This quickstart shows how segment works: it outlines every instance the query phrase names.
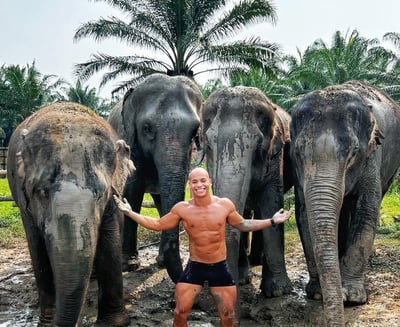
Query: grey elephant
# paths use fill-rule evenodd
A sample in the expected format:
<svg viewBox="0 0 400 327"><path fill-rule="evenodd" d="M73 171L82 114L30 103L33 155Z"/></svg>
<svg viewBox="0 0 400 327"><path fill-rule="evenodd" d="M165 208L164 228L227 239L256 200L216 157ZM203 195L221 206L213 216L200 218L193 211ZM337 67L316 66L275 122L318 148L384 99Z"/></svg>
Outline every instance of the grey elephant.
<svg viewBox="0 0 400 327"><path fill-rule="evenodd" d="M165 214L178 202L184 200L186 184L191 161L192 142L197 139L200 122L199 116L202 104L201 93L194 81L187 77L181 76L170 77L162 74L152 74L125 95L122 106L116 107L111 113L109 119L110 124L121 133L131 147L131 157L136 167L136 171L126 184L125 196L135 212L140 212L144 193L150 192L161 217ZM182 271L179 249L179 231L177 227L171 230L162 232L159 254L157 259L160 266L165 266L171 279L176 283ZM135 260L131 261L137 256L137 223L126 217L125 222L123 244L124 270L130 270L135 269Z"/></svg>
<svg viewBox="0 0 400 327"><path fill-rule="evenodd" d="M345 326L343 301L350 304L363 304L368 300L365 288L365 276L368 259L371 253L377 226L381 201L392 181L400 164L400 107L382 91L359 81L351 81L343 84L312 92L303 97L293 109L291 129L291 157L295 173L296 217L306 257L310 278L306 291L309 298L320 299L322 295L326 325L331 326Z"/></svg>
<svg viewBox="0 0 400 327"><path fill-rule="evenodd" d="M124 309L120 230L123 218L116 207L112 195L122 193L127 178L134 170L129 147L123 140L119 140L117 134L107 122L87 107L75 103L63 102L53 104L41 109L22 122L16 129L10 139L7 162L7 176L12 195L20 210L27 238L39 294L40 310L39 326L75 326L79 317L89 283L92 269L95 269L99 288L97 324L109 326L125 326L129 324L129 318Z"/></svg>
<svg viewBox="0 0 400 327"><path fill-rule="evenodd" d="M284 193L293 185L290 175L289 160L285 161L288 165L285 170L287 174L284 180L284 155L288 155L290 143L289 126L291 118L284 110L270 101L259 89L252 87L237 86L218 90L211 94L205 103L202 116L203 120L204 146L208 171L212 180L213 194L229 198L234 202L239 213L247 216L252 210L255 219L265 219L270 217L283 206ZM284 256L284 235L283 224L255 233L252 242L235 229L228 227L226 240L228 251L228 263L235 280L247 279L249 263L243 247L247 244L251 244L250 263L263 265L261 287L262 292L269 297L278 296L289 293L292 287L286 271Z"/></svg>

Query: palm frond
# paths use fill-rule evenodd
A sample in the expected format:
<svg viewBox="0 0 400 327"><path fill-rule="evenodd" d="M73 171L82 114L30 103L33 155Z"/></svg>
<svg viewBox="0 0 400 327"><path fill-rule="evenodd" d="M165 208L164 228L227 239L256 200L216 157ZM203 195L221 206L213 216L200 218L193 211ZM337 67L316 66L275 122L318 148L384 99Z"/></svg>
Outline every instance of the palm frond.
<svg viewBox="0 0 400 327"><path fill-rule="evenodd" d="M222 39L234 36L234 33L240 30L247 25L262 22L270 22L274 24L276 20L276 11L271 2L260 0L243 0L234 6L230 11L226 13L219 19L217 23L207 30L201 38L201 41L206 44L211 43L218 42Z"/></svg>

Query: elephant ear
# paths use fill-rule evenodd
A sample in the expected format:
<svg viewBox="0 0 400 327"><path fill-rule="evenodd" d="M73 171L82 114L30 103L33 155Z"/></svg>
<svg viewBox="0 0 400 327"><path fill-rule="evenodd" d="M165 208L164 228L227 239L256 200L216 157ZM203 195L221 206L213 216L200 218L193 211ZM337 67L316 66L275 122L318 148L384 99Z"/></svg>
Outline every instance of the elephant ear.
<svg viewBox="0 0 400 327"><path fill-rule="evenodd" d="M270 145L271 146L270 151L269 153L271 158L279 154L283 148L284 146L289 140L290 139L288 131L284 123L276 105L273 105L273 107L275 118L272 124L273 134Z"/></svg>
<svg viewBox="0 0 400 327"><path fill-rule="evenodd" d="M116 141L115 147L117 163L116 164L116 168L113 175L112 184L112 189L114 194L121 196L125 186L126 181L128 177L132 176L135 170L135 166L130 158L130 148L123 139Z"/></svg>
<svg viewBox="0 0 400 327"><path fill-rule="evenodd" d="M380 130L375 117L371 110L370 115L370 120L372 128L370 139L368 145L368 156L370 155L377 149L378 145L382 144L381 139L382 141L385 137L381 131Z"/></svg>
<svg viewBox="0 0 400 327"><path fill-rule="evenodd" d="M122 100L115 105L111 111L109 116L108 121L117 133L120 138L125 139L126 139L125 132L122 115Z"/></svg>
<svg viewBox="0 0 400 327"><path fill-rule="evenodd" d="M25 187L26 179L26 173L25 168L24 155L23 151L19 151L15 153L15 169L16 177L18 180L18 185L20 185L18 192L20 194L16 197L15 201L20 209L20 210L24 211L28 211L28 203L26 193L26 185ZM22 142L24 142L26 135L30 132L26 129L23 129L20 134Z"/></svg>
<svg viewBox="0 0 400 327"><path fill-rule="evenodd" d="M131 156L132 160L135 162L137 158L136 131L136 123L135 125L136 117L136 110L137 110L136 106L140 106L139 100L136 98L135 94L134 89L130 89L125 95L122 103L121 114L123 129L124 138L130 146Z"/></svg>

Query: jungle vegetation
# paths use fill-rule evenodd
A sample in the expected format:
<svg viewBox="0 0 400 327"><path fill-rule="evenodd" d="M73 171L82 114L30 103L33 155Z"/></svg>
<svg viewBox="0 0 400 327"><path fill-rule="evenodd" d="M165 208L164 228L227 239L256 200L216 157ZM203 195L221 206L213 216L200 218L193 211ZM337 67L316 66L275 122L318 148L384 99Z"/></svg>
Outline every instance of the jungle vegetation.
<svg viewBox="0 0 400 327"><path fill-rule="evenodd" d="M133 47L133 55L121 57L110 54L99 54L75 66L76 83L71 84L54 75L44 75L36 68L34 60L25 66L3 64L0 68L0 146L7 146L12 131L21 121L44 105L57 101L74 101L89 106L105 118L111 109L123 96L127 88L133 87L149 74L159 72L170 75L183 74L196 79L205 72L211 73L209 80L200 86L205 99L212 92L221 87L239 84L258 87L274 102L289 112L295 103L304 95L313 90L355 79L362 80L383 89L396 101L400 103L400 33L388 32L382 36L382 40L365 38L356 30L345 32L333 31L331 43L318 38L303 51L298 50L295 55L281 53L279 45L254 36L243 40L231 39L234 35L250 24L264 22L276 24L278 10L271 1L261 0L173 0L94 0L105 2L122 13L120 17L113 16L83 23L78 27L74 36L75 42L85 38L92 38L100 42L112 37ZM96 89L85 86L85 81L94 74L102 74L102 85L112 82L118 82L113 99L100 99Z"/></svg>

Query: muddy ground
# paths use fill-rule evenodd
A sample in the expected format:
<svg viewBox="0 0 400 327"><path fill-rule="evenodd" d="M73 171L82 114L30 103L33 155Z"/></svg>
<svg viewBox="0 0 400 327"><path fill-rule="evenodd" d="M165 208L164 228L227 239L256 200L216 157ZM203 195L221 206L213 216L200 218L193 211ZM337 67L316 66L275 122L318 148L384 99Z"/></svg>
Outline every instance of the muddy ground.
<svg viewBox="0 0 400 327"><path fill-rule="evenodd" d="M320 302L305 299L304 288L308 277L300 242L296 239L287 244L287 269L294 286L290 295L272 299L265 298L259 291L261 271L260 267L253 267L253 279L251 284L240 287L241 318L240 325L244 327L257 326L321 326L322 307ZM400 326L400 242L388 243L378 238L375 242L374 254L369 261L367 279L368 303L363 306L345 308L346 326ZM124 280L126 307L131 319L131 326L143 327L172 326L174 302L173 295L174 285L169 279L166 271L157 267L155 260L157 253L157 245L143 247L140 251L141 268L134 272L124 273ZM37 322L38 310L37 295L28 252L25 241L17 242L12 248L0 250L0 327L35 326ZM189 326L204 327L218 326L217 314L207 288L205 288L195 304L190 316ZM90 287L80 326L92 326L96 313L96 282L92 281ZM185 264L187 259L187 249L182 240L182 257Z"/></svg>

